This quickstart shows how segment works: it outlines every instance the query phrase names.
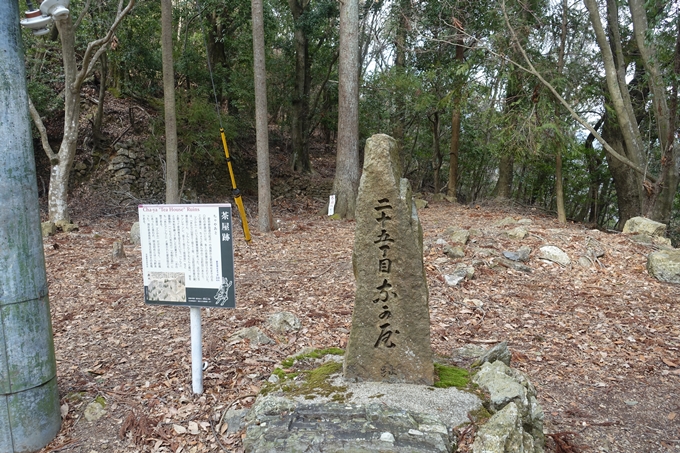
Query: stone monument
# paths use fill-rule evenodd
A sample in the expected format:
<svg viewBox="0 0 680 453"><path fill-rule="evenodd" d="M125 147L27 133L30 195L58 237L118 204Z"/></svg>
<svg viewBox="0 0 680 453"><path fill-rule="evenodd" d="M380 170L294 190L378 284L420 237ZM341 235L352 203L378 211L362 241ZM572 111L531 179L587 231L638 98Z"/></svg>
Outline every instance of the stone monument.
<svg viewBox="0 0 680 453"><path fill-rule="evenodd" d="M353 264L357 287L351 330L343 367L345 379L360 381L375 381L432 385L434 378L433 358L430 342L430 325L427 287L423 263L422 230L412 198L410 183L401 177L401 168L395 140L385 134L371 136L366 142L364 164L360 184L356 210L356 225Z"/></svg>

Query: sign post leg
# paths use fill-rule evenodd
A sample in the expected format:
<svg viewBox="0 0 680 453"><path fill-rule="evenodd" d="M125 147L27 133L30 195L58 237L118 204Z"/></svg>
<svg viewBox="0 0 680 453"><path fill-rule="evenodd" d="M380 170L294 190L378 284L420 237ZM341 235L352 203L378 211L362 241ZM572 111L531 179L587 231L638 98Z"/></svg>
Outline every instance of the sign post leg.
<svg viewBox="0 0 680 453"><path fill-rule="evenodd" d="M192 389L194 394L203 394L203 369L202 346L201 319L201 311L200 307L190 307L191 339L192 371Z"/></svg>

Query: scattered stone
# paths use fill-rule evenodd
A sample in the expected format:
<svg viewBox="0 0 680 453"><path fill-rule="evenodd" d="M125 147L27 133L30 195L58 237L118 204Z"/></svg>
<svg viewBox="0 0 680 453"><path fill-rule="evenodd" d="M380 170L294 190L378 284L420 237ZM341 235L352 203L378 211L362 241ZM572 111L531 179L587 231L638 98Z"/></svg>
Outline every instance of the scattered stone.
<svg viewBox="0 0 680 453"><path fill-rule="evenodd" d="M106 414L106 410L102 404L98 401L93 401L86 406L85 410L83 415L86 420L90 422L96 421L103 417Z"/></svg>
<svg viewBox="0 0 680 453"><path fill-rule="evenodd" d="M52 222L50 221L46 221L48 222L42 222L41 224L42 236L45 237L54 235L57 231L56 225Z"/></svg>
<svg viewBox="0 0 680 453"><path fill-rule="evenodd" d="M526 262L529 258L530 254L532 250L529 246L522 246L516 252L504 251L503 256L508 259L513 261L517 261Z"/></svg>
<svg viewBox="0 0 680 453"><path fill-rule="evenodd" d="M388 442L393 443L395 442L395 438L393 434L389 432L382 432L380 436L380 440L384 442Z"/></svg>
<svg viewBox="0 0 680 453"><path fill-rule="evenodd" d="M626 221L622 232L629 234L645 234L653 237L655 236L664 237L666 232L666 225L662 223L651 220L644 217L635 217Z"/></svg>
<svg viewBox="0 0 680 453"><path fill-rule="evenodd" d="M73 231L78 230L78 225L74 223L71 223L67 221L56 221L55 224L56 228L59 229L65 233L69 233Z"/></svg>
<svg viewBox="0 0 680 453"><path fill-rule="evenodd" d="M470 234L468 230L462 229L450 228L445 231L444 235L446 234L450 243L464 245L468 242Z"/></svg>
<svg viewBox="0 0 680 453"><path fill-rule="evenodd" d="M512 217L507 217L495 223L496 228L497 227L504 227L504 226L516 224L518 222Z"/></svg>
<svg viewBox="0 0 680 453"><path fill-rule="evenodd" d="M438 238L436 241L436 244L439 245L448 245L448 242L442 238Z"/></svg>
<svg viewBox="0 0 680 453"><path fill-rule="evenodd" d="M398 382L432 385L434 380L433 358L430 341L430 324L427 286L423 263L422 228L414 205L408 180L402 178L396 141L387 135L379 134L371 137L366 141L365 157L357 201L353 264L357 287L351 329L344 364L344 375L348 380Z"/></svg>
<svg viewBox="0 0 680 453"><path fill-rule="evenodd" d="M474 228L472 228L468 230L469 232L470 238L476 238L483 237L484 235L482 230Z"/></svg>
<svg viewBox="0 0 680 453"><path fill-rule="evenodd" d="M480 440L479 446L476 450L473 446L473 452L513 452L522 451L534 453L542 453L545 441L543 430L544 413L536 398L536 389L522 372L508 367L503 361L498 360L492 363L484 363L477 374L473 377L473 381L490 394L489 410L496 415L509 406L511 407L494 420L493 416L477 433L475 444ZM500 433L497 429L499 424L504 426L504 431L510 439L514 436L522 439L521 448L531 447L531 449L506 449L494 450L482 448L483 444L486 440L497 439ZM521 419L518 424L514 421L517 416ZM507 422L512 419L512 423Z"/></svg>
<svg viewBox="0 0 680 453"><path fill-rule="evenodd" d="M139 222L134 222L130 230L130 240L133 245L139 245L141 244L140 233L140 226Z"/></svg>
<svg viewBox="0 0 680 453"><path fill-rule="evenodd" d="M586 237L586 247L588 251L588 254L595 258L599 258L605 256L605 250L603 244L595 239L590 237Z"/></svg>
<svg viewBox="0 0 680 453"><path fill-rule="evenodd" d="M506 340L497 345L482 354L472 365L474 367L478 367L486 363L492 363L496 361L502 361L505 365L510 366L511 358L511 353L508 348Z"/></svg>
<svg viewBox="0 0 680 453"><path fill-rule="evenodd" d="M522 419L520 415L516 404L512 402L495 414L483 425L479 429L476 435L472 448L472 453L542 453L544 448L537 449L533 437L524 431L522 424Z"/></svg>
<svg viewBox="0 0 680 453"><path fill-rule="evenodd" d="M660 281L671 283L680 283L680 250L659 250L648 255L647 267L648 273Z"/></svg>
<svg viewBox="0 0 680 453"><path fill-rule="evenodd" d="M440 202L445 200L445 194L441 193L436 193L432 195L432 200L436 202Z"/></svg>
<svg viewBox="0 0 680 453"><path fill-rule="evenodd" d="M267 321L267 326L275 332L280 333L284 333L292 331L298 331L301 327L301 323L298 317L290 312L284 311L273 314L269 317Z"/></svg>
<svg viewBox="0 0 680 453"><path fill-rule="evenodd" d="M244 420L250 409L239 409L229 408L222 418L221 424L227 423L227 429L225 434L230 435L239 432L244 426Z"/></svg>
<svg viewBox="0 0 680 453"><path fill-rule="evenodd" d="M523 218L521 219L520 219L516 222L520 225L529 225L533 224L533 221L531 219L527 218Z"/></svg>
<svg viewBox="0 0 680 453"><path fill-rule="evenodd" d="M454 273L455 274L450 274L444 275L445 283L446 281L447 285L452 287L457 285L465 279L465 275L464 274L462 275Z"/></svg>
<svg viewBox="0 0 680 453"><path fill-rule="evenodd" d="M511 239L520 240L524 239L527 235L528 234L528 230L524 227L520 226L512 229L506 232L507 236Z"/></svg>
<svg viewBox="0 0 680 453"><path fill-rule="evenodd" d="M496 258L497 263L505 267L523 272L527 273L531 273L533 271L531 267L525 265L502 257Z"/></svg>
<svg viewBox="0 0 680 453"><path fill-rule="evenodd" d="M465 278L469 280L473 279L475 272L475 270L473 266L471 266L463 264L459 264L456 268L454 272L455 273L465 273Z"/></svg>
<svg viewBox="0 0 680 453"><path fill-rule="evenodd" d="M443 253L450 258L454 259L461 258L465 257L465 252L462 246L455 246L455 247L448 245L447 245L443 247Z"/></svg>
<svg viewBox="0 0 680 453"><path fill-rule="evenodd" d="M585 267L590 267L593 265L593 261L589 258L585 256L579 256L578 261L577 261L580 266Z"/></svg>
<svg viewBox="0 0 680 453"><path fill-rule="evenodd" d="M114 259L125 259L126 257L124 250L123 244L121 240L115 240L113 244L113 250L112 255Z"/></svg>
<svg viewBox="0 0 680 453"><path fill-rule="evenodd" d="M540 258L555 262L563 266L570 265L571 261L567 254L556 246L544 246L539 249L540 254L539 255Z"/></svg>
<svg viewBox="0 0 680 453"><path fill-rule="evenodd" d="M453 349L451 357L452 362L458 366L469 366L476 360L488 351L483 346L475 344L467 344L462 347Z"/></svg>
<svg viewBox="0 0 680 453"><path fill-rule="evenodd" d="M242 328L229 338L228 342L234 342L240 341L247 338L250 342L251 346L259 345L274 344L275 342L264 334L259 328L255 327L249 327L245 328Z"/></svg>
<svg viewBox="0 0 680 453"><path fill-rule="evenodd" d="M444 196L444 199L449 202L451 203L455 203L456 202L456 198L454 197L448 196Z"/></svg>
<svg viewBox="0 0 680 453"><path fill-rule="evenodd" d="M427 207L428 207L428 203L426 200L418 198L419 199L414 199L414 204L417 210L418 209L423 209Z"/></svg>

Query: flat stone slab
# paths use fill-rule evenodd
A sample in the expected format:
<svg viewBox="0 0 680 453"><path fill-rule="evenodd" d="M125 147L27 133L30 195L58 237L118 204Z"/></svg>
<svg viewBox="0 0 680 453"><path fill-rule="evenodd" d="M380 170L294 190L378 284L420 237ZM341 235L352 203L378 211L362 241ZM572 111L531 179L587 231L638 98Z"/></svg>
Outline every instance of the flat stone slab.
<svg viewBox="0 0 680 453"><path fill-rule="evenodd" d="M313 400L307 400L303 397L293 397L283 396L279 393L259 397L246 418L248 425L244 442L245 451L249 453L300 452L312 453L345 452L361 453L378 452L449 453L456 450L456 437L453 433L453 428L469 421L467 414L480 408L482 402L476 395L453 388L443 389L413 384L394 384L370 382L356 383L341 382L347 386L346 402L340 403L318 397Z"/></svg>

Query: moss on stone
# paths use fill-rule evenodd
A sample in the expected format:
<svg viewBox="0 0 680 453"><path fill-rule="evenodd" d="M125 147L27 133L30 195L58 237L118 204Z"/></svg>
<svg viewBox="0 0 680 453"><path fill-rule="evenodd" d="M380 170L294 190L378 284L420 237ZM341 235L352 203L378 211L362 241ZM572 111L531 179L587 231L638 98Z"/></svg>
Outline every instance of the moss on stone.
<svg viewBox="0 0 680 453"><path fill-rule="evenodd" d="M328 397L337 402L344 402L346 397L347 386L334 386L330 380L331 375L339 372L343 366L340 362L330 361L314 369L310 370L304 370L297 372L289 373L280 368L276 368L272 373L278 377L279 381L275 383L266 383L262 388L260 393L266 395L274 391L278 391L291 396L298 396L308 399L313 399L317 397ZM302 358L301 356L317 358L322 357L327 354L337 354L338 349L334 351L323 350L316 351L293 358L293 362Z"/></svg>
<svg viewBox="0 0 680 453"><path fill-rule="evenodd" d="M289 368L293 366L296 361L307 359L309 358L314 359L319 359L329 354L334 355L344 355L344 351L343 349L331 347L332 348L318 349L309 352L290 357L286 359L281 363L284 368Z"/></svg>
<svg viewBox="0 0 680 453"><path fill-rule="evenodd" d="M470 378L468 370L452 366L436 363L434 364L435 370L435 374L437 378L434 387L441 388L450 388L448 387L464 388L468 387L470 383Z"/></svg>

